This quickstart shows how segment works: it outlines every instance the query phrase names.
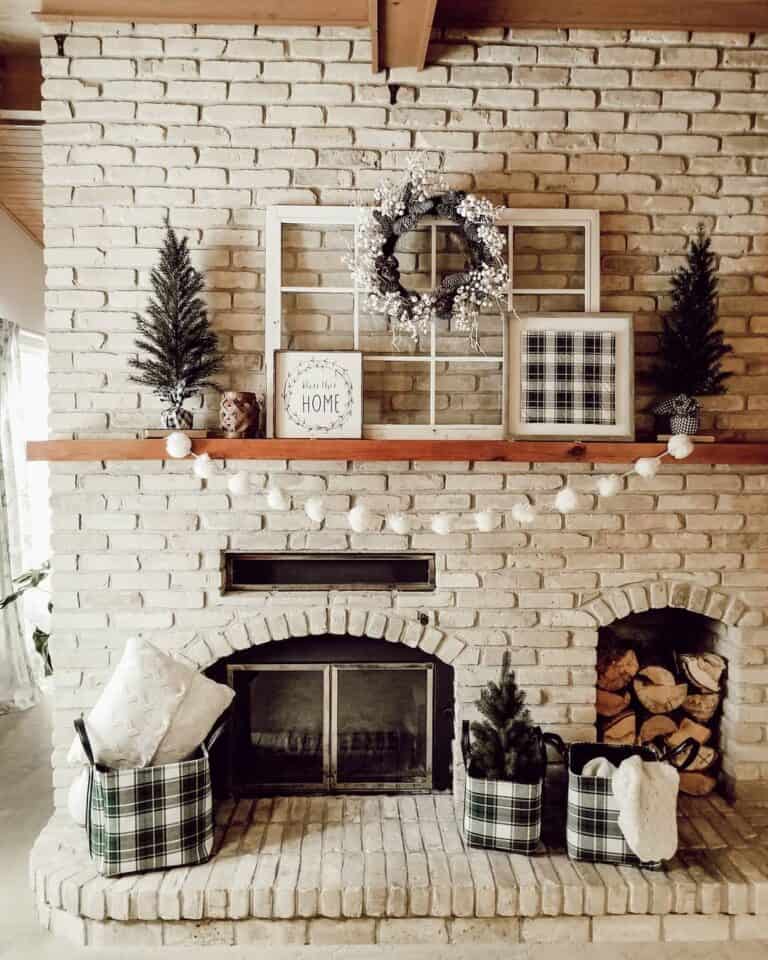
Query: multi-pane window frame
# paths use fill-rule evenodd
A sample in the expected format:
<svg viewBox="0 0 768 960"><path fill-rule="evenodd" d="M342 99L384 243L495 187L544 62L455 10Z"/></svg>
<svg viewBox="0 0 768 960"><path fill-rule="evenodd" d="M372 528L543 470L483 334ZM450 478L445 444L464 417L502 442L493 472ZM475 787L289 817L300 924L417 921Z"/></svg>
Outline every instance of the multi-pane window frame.
<svg viewBox="0 0 768 960"><path fill-rule="evenodd" d="M437 323L431 323L428 352L364 353L364 359L396 364L417 363L429 370L429 422L422 424L363 423L363 437L373 439L503 439L507 434L508 410L508 333L505 318L500 318L501 354L487 354L471 350L468 341L466 354L439 354L437 347ZM515 298L527 296L583 296L584 313L598 313L600 308L599 211L593 210L501 208L497 218L497 225L507 231L507 255L510 278L506 306L507 312L515 312ZM267 209L265 221L266 276L265 281L265 394L267 414L266 436L274 437L275 384L274 375L275 353L281 349L283 295L304 293L349 294L353 297L352 350L360 350L360 315L365 292L357 287L351 276L348 286L287 285L283 283L282 259L284 226L352 227L355 249L358 241L358 226L367 208L351 206L331 206L277 205ZM584 230L584 282L580 288L516 287L514 246L515 228L543 228ZM500 423L494 424L437 423L436 409L438 364L498 364L501 370ZM430 229L430 282L432 290L436 287L438 267L437 235L440 228L457 229L453 221L437 218L424 218L419 225ZM582 311L572 313L576 318Z"/></svg>

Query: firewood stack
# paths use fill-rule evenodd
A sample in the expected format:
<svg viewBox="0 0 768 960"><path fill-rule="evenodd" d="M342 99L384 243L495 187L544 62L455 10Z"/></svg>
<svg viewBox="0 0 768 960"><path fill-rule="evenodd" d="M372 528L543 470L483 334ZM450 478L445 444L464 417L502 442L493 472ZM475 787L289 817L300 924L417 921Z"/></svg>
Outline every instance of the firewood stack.
<svg viewBox="0 0 768 960"><path fill-rule="evenodd" d="M714 719L719 711L726 661L714 653L676 653L674 660L675 672L657 664L642 665L633 649L615 648L598 656L597 707L600 741L613 744L647 744L660 738L671 748L691 737L701 744L697 758L680 775L680 792L695 796L706 796L716 785L719 753L709 742L713 736Z"/></svg>

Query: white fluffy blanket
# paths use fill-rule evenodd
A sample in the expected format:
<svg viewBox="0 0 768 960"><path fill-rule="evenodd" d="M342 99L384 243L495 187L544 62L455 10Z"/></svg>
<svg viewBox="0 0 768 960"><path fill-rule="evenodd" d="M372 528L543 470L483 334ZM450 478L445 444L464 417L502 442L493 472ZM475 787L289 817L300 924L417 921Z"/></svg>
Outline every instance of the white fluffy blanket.
<svg viewBox="0 0 768 960"><path fill-rule="evenodd" d="M676 852L678 843L677 822L677 801L679 786L679 773L670 763L643 761L640 756L632 756L621 763L612 779L612 788L620 809L618 824L630 848L641 861L654 861L672 858Z"/></svg>

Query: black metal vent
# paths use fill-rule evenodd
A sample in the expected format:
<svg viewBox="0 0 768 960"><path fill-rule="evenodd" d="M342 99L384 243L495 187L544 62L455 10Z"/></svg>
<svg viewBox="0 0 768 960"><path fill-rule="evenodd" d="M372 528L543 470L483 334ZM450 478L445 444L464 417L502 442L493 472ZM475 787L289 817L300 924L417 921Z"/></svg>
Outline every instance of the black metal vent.
<svg viewBox="0 0 768 960"><path fill-rule="evenodd" d="M322 590L326 589L371 590L431 591L435 589L435 563L433 554L366 553L362 554L318 553L230 553L225 553L225 588L226 592L270 590Z"/></svg>

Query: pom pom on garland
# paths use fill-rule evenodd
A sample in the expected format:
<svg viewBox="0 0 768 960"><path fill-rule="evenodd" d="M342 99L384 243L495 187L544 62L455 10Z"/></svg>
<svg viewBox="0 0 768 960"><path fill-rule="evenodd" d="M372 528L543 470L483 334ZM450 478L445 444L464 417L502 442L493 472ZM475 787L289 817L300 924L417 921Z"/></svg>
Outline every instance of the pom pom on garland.
<svg viewBox="0 0 768 960"><path fill-rule="evenodd" d="M244 471L239 471L229 478L227 484L229 492L236 496L243 496L248 494L250 489L250 482L248 474Z"/></svg>
<svg viewBox="0 0 768 960"><path fill-rule="evenodd" d="M406 514L402 512L395 512L387 515L386 522L388 528L395 534L403 536L407 535L411 532L412 526L411 518Z"/></svg>
<svg viewBox="0 0 768 960"><path fill-rule="evenodd" d="M647 457L636 460L634 464L634 470L637 475L645 479L652 479L657 475L660 465L660 461L658 457Z"/></svg>
<svg viewBox="0 0 768 960"><path fill-rule="evenodd" d="M290 508L290 501L288 497L279 486L273 486L268 490L266 499L268 507L273 510L280 511L288 511Z"/></svg>
<svg viewBox="0 0 768 960"><path fill-rule="evenodd" d="M442 513L434 516L431 522L431 530L437 535L444 536L449 535L452 531L454 523L454 518L448 514Z"/></svg>
<svg viewBox="0 0 768 960"><path fill-rule="evenodd" d="M305 504L304 510L309 519L320 524L325 519L326 513L325 507L322 497L316 496L308 499Z"/></svg>
<svg viewBox="0 0 768 960"><path fill-rule="evenodd" d="M372 515L369 509L363 504L358 504L347 513L349 525L353 532L358 533L363 533L367 531L371 525L372 521Z"/></svg>
<svg viewBox="0 0 768 960"><path fill-rule="evenodd" d="M474 520L477 530L484 533L492 532L497 524L497 517L495 512L489 509L479 511L474 514Z"/></svg>
<svg viewBox="0 0 768 960"><path fill-rule="evenodd" d="M667 452L675 459L681 460L690 456L694 449L694 443L687 434L677 434L669 438L667 445Z"/></svg>
<svg viewBox="0 0 768 960"><path fill-rule="evenodd" d="M597 491L600 496L607 497L613 497L620 493L623 487L622 478L615 474L611 474L598 478L597 483Z"/></svg>
<svg viewBox="0 0 768 960"><path fill-rule="evenodd" d="M207 480L212 478L216 472L216 464L206 452L196 457L193 464L193 472L198 478Z"/></svg>
<svg viewBox="0 0 768 960"><path fill-rule="evenodd" d="M536 509L530 504L526 502L524 503L517 503L512 506L511 510L511 514L513 521L521 525L528 525L533 523L536 518Z"/></svg>
<svg viewBox="0 0 768 960"><path fill-rule="evenodd" d="M180 431L176 431L169 434L166 438L165 447L168 454L171 458L181 459L187 457L190 453L192 449L192 441L186 434Z"/></svg>
<svg viewBox="0 0 768 960"><path fill-rule="evenodd" d="M562 513L568 513L573 511L577 507L578 503L577 495L574 490L569 487L565 487L556 494L554 501L554 506L556 510Z"/></svg>

